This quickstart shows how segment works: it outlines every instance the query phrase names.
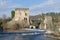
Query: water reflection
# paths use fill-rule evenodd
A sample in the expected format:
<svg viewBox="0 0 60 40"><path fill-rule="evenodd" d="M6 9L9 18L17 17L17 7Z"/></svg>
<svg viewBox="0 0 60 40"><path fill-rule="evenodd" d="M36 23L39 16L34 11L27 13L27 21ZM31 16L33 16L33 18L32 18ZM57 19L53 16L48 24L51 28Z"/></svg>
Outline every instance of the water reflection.
<svg viewBox="0 0 60 40"><path fill-rule="evenodd" d="M0 40L56 40L52 38L47 38L42 35L27 35L15 34L0 34Z"/></svg>

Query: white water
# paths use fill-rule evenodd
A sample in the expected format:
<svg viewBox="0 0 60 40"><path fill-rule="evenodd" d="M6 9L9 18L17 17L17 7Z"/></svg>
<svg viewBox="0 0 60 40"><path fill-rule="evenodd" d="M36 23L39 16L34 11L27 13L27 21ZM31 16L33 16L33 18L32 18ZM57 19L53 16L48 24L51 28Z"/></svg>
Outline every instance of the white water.
<svg viewBox="0 0 60 40"><path fill-rule="evenodd" d="M46 30L35 29L26 29L28 28L24 29L24 30L35 31L44 31Z"/></svg>
<svg viewBox="0 0 60 40"><path fill-rule="evenodd" d="M27 33L23 33L20 35L33 35L44 34L45 30L35 29L24 29L22 30L31 31ZM31 33L30 34L30 32L31 32Z"/></svg>
<svg viewBox="0 0 60 40"><path fill-rule="evenodd" d="M36 35L41 34L36 32L34 33L23 33L20 35Z"/></svg>

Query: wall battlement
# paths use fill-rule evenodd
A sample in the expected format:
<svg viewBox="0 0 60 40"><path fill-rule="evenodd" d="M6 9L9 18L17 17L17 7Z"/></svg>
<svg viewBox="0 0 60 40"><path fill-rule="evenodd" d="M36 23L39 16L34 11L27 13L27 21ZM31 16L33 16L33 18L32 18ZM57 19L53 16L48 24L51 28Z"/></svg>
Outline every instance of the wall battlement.
<svg viewBox="0 0 60 40"><path fill-rule="evenodd" d="M29 10L29 8L17 8L14 10Z"/></svg>

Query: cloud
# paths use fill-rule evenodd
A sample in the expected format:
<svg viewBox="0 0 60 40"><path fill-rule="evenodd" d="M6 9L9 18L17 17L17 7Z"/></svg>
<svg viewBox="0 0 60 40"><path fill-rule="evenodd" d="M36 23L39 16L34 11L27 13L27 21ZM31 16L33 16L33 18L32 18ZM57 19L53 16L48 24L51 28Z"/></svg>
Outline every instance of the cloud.
<svg viewBox="0 0 60 40"><path fill-rule="evenodd" d="M21 4L17 3L13 3L13 0L0 0L0 9L12 9L17 7L21 7Z"/></svg>
<svg viewBox="0 0 60 40"><path fill-rule="evenodd" d="M24 4L25 3L20 1L20 3L19 2L18 0L0 0L0 14L3 14L3 13L10 14L11 10L15 9L15 8L28 7L30 8L30 14L33 14L33 15L39 14L44 12L59 12L60 11L60 0L44 0L43 2L41 1L39 4L38 3L35 3L35 2L31 3L31 4L28 4L28 2L27 2ZM24 5L22 6L22 5ZM20 3L21 3L21 4ZM35 4L34 3L35 3ZM28 6L29 5L29 6ZM32 6L33 5L33 6Z"/></svg>
<svg viewBox="0 0 60 40"><path fill-rule="evenodd" d="M40 8L45 6L54 4L53 0L48 0L44 2L37 5L33 5L33 6L29 8L31 9Z"/></svg>
<svg viewBox="0 0 60 40"><path fill-rule="evenodd" d="M15 9L16 8L20 8L22 6L20 4L17 4L9 6L7 8Z"/></svg>
<svg viewBox="0 0 60 40"><path fill-rule="evenodd" d="M30 8L31 14L35 14L33 15L39 14L45 12L43 13L48 12L60 12L60 0L48 0L44 2L36 5L31 6Z"/></svg>
<svg viewBox="0 0 60 40"><path fill-rule="evenodd" d="M7 1L0 1L0 6L2 6L6 5Z"/></svg>
<svg viewBox="0 0 60 40"><path fill-rule="evenodd" d="M0 0L0 15L1 15L5 14L9 16L11 13L11 12L14 8L21 7L21 4L15 3L14 4L12 0Z"/></svg>

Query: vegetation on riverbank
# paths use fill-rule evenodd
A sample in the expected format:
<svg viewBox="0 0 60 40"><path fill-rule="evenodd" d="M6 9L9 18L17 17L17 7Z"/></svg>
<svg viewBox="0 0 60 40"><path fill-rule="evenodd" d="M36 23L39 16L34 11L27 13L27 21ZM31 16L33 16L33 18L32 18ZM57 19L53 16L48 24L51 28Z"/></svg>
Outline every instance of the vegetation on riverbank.
<svg viewBox="0 0 60 40"><path fill-rule="evenodd" d="M60 32L58 32L56 33L46 34L43 36L53 38L60 40Z"/></svg>

